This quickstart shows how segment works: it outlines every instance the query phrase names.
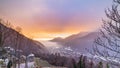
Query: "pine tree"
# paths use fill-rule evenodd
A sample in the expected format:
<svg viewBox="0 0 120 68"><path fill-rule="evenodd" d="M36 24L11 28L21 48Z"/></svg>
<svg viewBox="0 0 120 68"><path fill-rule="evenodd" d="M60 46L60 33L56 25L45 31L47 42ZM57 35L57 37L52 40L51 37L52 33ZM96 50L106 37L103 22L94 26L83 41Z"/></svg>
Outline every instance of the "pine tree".
<svg viewBox="0 0 120 68"><path fill-rule="evenodd" d="M83 59L82 61L83 55L82 56L81 54L80 59L77 65L77 68L83 68Z"/></svg>
<svg viewBox="0 0 120 68"><path fill-rule="evenodd" d="M98 63L98 68L103 68L103 63L101 62Z"/></svg>
<svg viewBox="0 0 120 68"><path fill-rule="evenodd" d="M77 68L76 63L76 62L73 58L72 61L73 68Z"/></svg>
<svg viewBox="0 0 120 68"><path fill-rule="evenodd" d="M106 68L110 68L109 64L107 62L106 67Z"/></svg>
<svg viewBox="0 0 120 68"><path fill-rule="evenodd" d="M85 55L83 58L83 68L86 68L87 58Z"/></svg>
<svg viewBox="0 0 120 68"><path fill-rule="evenodd" d="M93 68L94 64L92 60L90 63L90 68Z"/></svg>

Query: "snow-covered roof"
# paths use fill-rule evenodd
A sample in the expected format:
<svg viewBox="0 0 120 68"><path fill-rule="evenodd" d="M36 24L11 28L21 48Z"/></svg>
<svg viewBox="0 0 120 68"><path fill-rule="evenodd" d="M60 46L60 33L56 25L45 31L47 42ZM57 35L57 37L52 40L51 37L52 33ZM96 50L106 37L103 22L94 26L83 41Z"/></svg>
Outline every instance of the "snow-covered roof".
<svg viewBox="0 0 120 68"><path fill-rule="evenodd" d="M28 55L28 57L34 57L35 55L31 53L31 54Z"/></svg>

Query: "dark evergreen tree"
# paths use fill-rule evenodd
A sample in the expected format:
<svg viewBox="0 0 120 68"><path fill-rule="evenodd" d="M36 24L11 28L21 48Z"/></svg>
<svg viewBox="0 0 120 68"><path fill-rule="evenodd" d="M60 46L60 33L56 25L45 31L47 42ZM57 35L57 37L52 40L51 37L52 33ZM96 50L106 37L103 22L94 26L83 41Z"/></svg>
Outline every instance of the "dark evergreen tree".
<svg viewBox="0 0 120 68"><path fill-rule="evenodd" d="M77 68L83 68L83 55L81 55L78 63L77 64Z"/></svg>
<svg viewBox="0 0 120 68"><path fill-rule="evenodd" d="M83 68L86 68L87 61L87 57L85 55L83 58Z"/></svg>
<svg viewBox="0 0 120 68"><path fill-rule="evenodd" d="M11 68L12 66L12 61L10 60L7 65L7 68Z"/></svg>
<svg viewBox="0 0 120 68"><path fill-rule="evenodd" d="M94 64L92 60L91 59L90 66L88 67L93 68L94 66Z"/></svg>
<svg viewBox="0 0 120 68"><path fill-rule="evenodd" d="M107 62L106 67L106 68L110 68L109 64Z"/></svg>
<svg viewBox="0 0 120 68"><path fill-rule="evenodd" d="M72 61L72 65L73 67L71 68L77 68L76 62L73 58Z"/></svg>
<svg viewBox="0 0 120 68"><path fill-rule="evenodd" d="M101 62L98 63L98 68L103 68L103 63Z"/></svg>

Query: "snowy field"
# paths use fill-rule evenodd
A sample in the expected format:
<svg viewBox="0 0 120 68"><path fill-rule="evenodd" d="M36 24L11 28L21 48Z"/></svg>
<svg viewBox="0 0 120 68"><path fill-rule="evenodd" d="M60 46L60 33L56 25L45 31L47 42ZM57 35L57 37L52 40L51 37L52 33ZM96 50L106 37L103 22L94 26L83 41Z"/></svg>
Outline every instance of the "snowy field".
<svg viewBox="0 0 120 68"><path fill-rule="evenodd" d="M34 68L34 62L28 62L28 68ZM23 64L20 64L20 68L25 68L25 63L21 63ZM18 66L16 67L18 68Z"/></svg>

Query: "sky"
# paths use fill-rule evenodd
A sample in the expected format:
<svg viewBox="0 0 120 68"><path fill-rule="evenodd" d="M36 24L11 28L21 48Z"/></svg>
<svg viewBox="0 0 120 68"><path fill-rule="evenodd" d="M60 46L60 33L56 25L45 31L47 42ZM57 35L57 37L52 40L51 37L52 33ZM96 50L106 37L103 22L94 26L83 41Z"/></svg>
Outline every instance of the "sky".
<svg viewBox="0 0 120 68"><path fill-rule="evenodd" d="M6 21L9 21L12 25L21 27L22 29L22 33L28 37L35 39L39 39L44 40L51 39L57 37L62 37L64 38L70 35L82 32L90 32L95 31L100 27L102 23L102 19L104 19L105 15L104 10L107 8L111 7L112 3L112 0L0 0L0 18L1 18Z"/></svg>

